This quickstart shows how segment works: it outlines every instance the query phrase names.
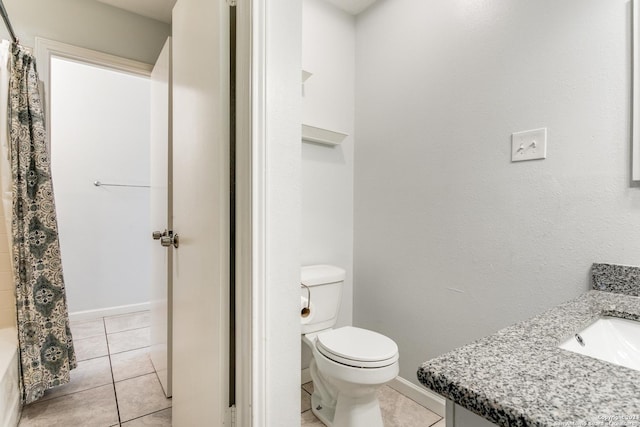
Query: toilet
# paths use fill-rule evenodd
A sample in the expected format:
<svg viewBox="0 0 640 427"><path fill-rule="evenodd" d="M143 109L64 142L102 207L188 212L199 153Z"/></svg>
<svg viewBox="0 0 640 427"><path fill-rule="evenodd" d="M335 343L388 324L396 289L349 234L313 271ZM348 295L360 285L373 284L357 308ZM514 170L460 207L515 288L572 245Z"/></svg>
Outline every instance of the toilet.
<svg viewBox="0 0 640 427"><path fill-rule="evenodd" d="M313 356L309 367L314 386L314 392L311 399L313 414L329 427L384 427L377 394L378 389L396 377L399 373L398 348L395 342L387 337L374 331L348 326L334 329L341 300L345 271L339 267L327 265L314 265L301 267L301 332L303 342L311 349Z"/></svg>

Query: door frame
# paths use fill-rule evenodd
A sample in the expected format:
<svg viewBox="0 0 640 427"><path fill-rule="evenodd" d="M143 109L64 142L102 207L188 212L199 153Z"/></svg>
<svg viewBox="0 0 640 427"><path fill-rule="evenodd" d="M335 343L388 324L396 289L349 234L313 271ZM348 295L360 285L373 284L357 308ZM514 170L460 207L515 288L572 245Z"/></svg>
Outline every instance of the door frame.
<svg viewBox="0 0 640 427"><path fill-rule="evenodd" d="M255 50L251 38L256 29L252 27L252 0L238 2L236 9L236 185L236 319L236 397L236 426L265 426L263 398L265 390L265 349L258 337L264 337L263 323L255 323L254 319L264 319L263 271L264 265L264 220L264 189L255 181L264 174L264 157L261 149L255 143L255 138L262 133L258 117L262 116L251 112L260 91L253 78L259 67L252 59Z"/></svg>
<svg viewBox="0 0 640 427"><path fill-rule="evenodd" d="M236 426L263 426L266 418L264 400L266 385L266 350L262 344L265 336L264 321L265 317L264 272L264 189L260 185L265 169L262 144L255 142L265 139L261 119L264 106L254 107L251 96L258 98L255 79L262 74L259 67L252 68L252 55L259 56L255 48L252 52L252 32L251 24L252 6L250 1L242 2L238 5L237 78L237 139L238 143L237 162L237 284L237 336L236 379L237 383L236 408ZM44 97L46 123L50 123L50 70L51 58L55 56L150 78L153 65L45 38L35 37L35 51L40 79L45 86ZM50 141L50 126L46 127L48 141Z"/></svg>
<svg viewBox="0 0 640 427"><path fill-rule="evenodd" d="M300 217L299 184L289 178L297 176L300 168L299 152L300 138L300 121L270 104L269 92L277 91L279 83L287 89L280 93L279 101L299 107L299 71L280 77L276 70L280 52L287 52L288 26L293 24L295 32L301 24L300 6L276 5L265 0L231 0L237 6L237 82L236 139L237 143L236 292L236 385L236 426L260 426L273 425L280 415L270 407L268 396L282 401L278 404L299 417L299 387L289 391L290 386L300 382L299 350L300 342L297 315L281 309L297 305L300 260L292 254L300 253ZM153 65L43 38L36 37L35 50L40 76L48 91L50 84L50 62L52 55L148 77ZM298 360L298 370L285 359L269 353L274 325L283 328L291 347L285 349L295 354L289 360ZM286 254L274 254L270 243L281 238L288 249ZM284 213L272 202L276 196L294 208ZM50 120L49 97L45 96L45 111L47 124ZM274 148L274 141L285 133L287 142ZM284 388L288 391L282 396L272 395ZM273 169L279 169L278 180L273 177ZM285 276L287 284L276 283ZM289 57L295 63L301 58ZM284 55L302 55L298 52Z"/></svg>
<svg viewBox="0 0 640 427"><path fill-rule="evenodd" d="M236 227L236 327L237 340L236 375L236 425L259 427L299 421L300 392L300 337L299 320L300 228L301 104L300 86L302 25L301 2L270 2L266 0L226 0L237 6L236 155L236 196L237 204Z"/></svg>

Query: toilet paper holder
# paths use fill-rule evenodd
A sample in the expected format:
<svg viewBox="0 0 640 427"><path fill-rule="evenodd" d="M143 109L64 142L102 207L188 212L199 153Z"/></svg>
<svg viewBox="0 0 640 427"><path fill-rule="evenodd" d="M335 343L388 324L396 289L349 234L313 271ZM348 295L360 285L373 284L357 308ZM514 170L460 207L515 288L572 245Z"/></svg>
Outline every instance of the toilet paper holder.
<svg viewBox="0 0 640 427"><path fill-rule="evenodd" d="M306 285L304 283L300 283L301 287L301 288L305 288L307 291L307 305L301 309L301 317L303 318L307 318L310 314L311 313L310 306L310 288Z"/></svg>

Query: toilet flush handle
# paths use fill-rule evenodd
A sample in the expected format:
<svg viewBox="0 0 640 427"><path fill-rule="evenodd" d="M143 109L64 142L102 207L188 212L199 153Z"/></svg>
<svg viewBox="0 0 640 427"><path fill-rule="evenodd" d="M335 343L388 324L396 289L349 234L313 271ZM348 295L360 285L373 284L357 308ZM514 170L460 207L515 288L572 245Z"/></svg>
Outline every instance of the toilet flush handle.
<svg viewBox="0 0 640 427"><path fill-rule="evenodd" d="M305 318L309 316L311 312L310 307L310 288L306 285L303 283L301 283L301 287L304 287L307 291L307 306L301 309L301 317Z"/></svg>

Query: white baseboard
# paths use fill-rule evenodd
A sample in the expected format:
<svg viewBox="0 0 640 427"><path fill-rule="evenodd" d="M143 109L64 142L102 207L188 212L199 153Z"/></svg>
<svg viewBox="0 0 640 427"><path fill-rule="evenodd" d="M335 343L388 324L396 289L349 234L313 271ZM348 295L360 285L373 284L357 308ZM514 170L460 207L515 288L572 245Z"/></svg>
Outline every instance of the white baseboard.
<svg viewBox="0 0 640 427"><path fill-rule="evenodd" d="M69 313L70 321L86 321L104 317L126 314L142 311L150 310L150 302L142 303L105 308L75 312Z"/></svg>
<svg viewBox="0 0 640 427"><path fill-rule="evenodd" d="M445 399L439 395L423 387L414 384L403 378L398 376L389 383L387 385L403 395L442 417L445 415ZM312 381L309 367L301 370L301 384L305 384Z"/></svg>
<svg viewBox="0 0 640 427"><path fill-rule="evenodd" d="M398 376L387 385L407 397L413 400L419 404L442 417L445 415L445 399L439 395L423 387L414 384L403 378Z"/></svg>

